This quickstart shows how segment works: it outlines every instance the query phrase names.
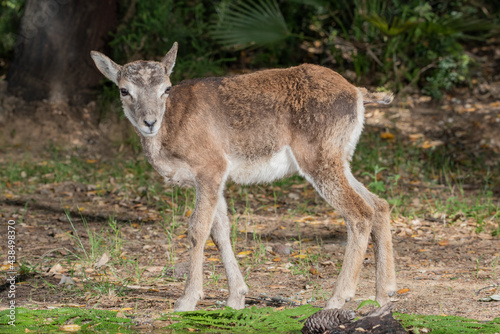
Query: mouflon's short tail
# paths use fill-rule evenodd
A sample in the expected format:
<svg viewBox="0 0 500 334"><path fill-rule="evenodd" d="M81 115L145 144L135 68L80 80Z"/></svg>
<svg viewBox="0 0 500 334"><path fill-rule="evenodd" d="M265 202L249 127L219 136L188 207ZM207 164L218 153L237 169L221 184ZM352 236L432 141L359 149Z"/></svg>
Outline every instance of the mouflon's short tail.
<svg viewBox="0 0 500 334"><path fill-rule="evenodd" d="M367 89L358 87L358 89L361 93L363 98L363 104L375 103L380 104L390 104L393 100L394 96L392 92L369 92Z"/></svg>

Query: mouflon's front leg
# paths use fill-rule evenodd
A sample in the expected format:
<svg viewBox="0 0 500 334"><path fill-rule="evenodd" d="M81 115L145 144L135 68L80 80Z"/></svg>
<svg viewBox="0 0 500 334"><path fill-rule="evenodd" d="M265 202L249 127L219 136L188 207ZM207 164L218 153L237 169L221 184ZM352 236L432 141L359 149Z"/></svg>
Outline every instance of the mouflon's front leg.
<svg viewBox="0 0 500 334"><path fill-rule="evenodd" d="M248 287L245 283L231 245L230 232L230 223L227 214L227 206L224 197L221 195L218 202L215 216L211 232L211 236L220 253L225 269L228 283L229 295L227 302L227 306L237 309L244 309L245 296L248 291Z"/></svg>
<svg viewBox="0 0 500 334"><path fill-rule="evenodd" d="M204 175L196 178L196 199L195 208L189 222L189 239L192 245L190 253L190 260L189 271L183 295L177 300L174 307L175 311L190 311L194 310L198 301L203 298L203 266L204 248L211 231L217 204L223 185L223 179L222 175L216 176L210 175L210 171L205 170Z"/></svg>

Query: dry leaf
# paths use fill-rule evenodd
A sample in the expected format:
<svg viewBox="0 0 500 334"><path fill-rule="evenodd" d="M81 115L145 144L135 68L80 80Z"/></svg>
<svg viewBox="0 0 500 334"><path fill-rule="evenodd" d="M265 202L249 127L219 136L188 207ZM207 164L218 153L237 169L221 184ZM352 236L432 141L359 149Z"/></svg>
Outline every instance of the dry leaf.
<svg viewBox="0 0 500 334"><path fill-rule="evenodd" d="M127 318L123 312L117 312L116 317L119 318Z"/></svg>
<svg viewBox="0 0 500 334"><path fill-rule="evenodd" d="M281 261L281 258L279 257L277 257L272 260L273 262L277 262Z"/></svg>
<svg viewBox="0 0 500 334"><path fill-rule="evenodd" d="M309 270L309 272L313 275L318 275L319 273L317 269L316 268L312 268L312 266Z"/></svg>
<svg viewBox="0 0 500 334"><path fill-rule="evenodd" d="M109 260L109 255L108 257L107 253L103 253L103 254L99 260L95 265L96 268L99 268L105 265Z"/></svg>
<svg viewBox="0 0 500 334"><path fill-rule="evenodd" d="M244 257L253 253L252 252L251 250L247 251L243 251L238 253L237 256L238 257Z"/></svg>
<svg viewBox="0 0 500 334"><path fill-rule="evenodd" d="M410 134L409 137L411 141L416 141L424 137L425 136L421 133L418 133L414 134Z"/></svg>
<svg viewBox="0 0 500 334"><path fill-rule="evenodd" d="M307 257L307 255L305 254L299 254L292 257L296 258L303 259Z"/></svg>
<svg viewBox="0 0 500 334"><path fill-rule="evenodd" d="M439 140L429 141L430 140L425 140L420 146L421 148L426 149L436 147L444 144L444 142Z"/></svg>
<svg viewBox="0 0 500 334"><path fill-rule="evenodd" d="M385 132L381 133L380 137L383 139L394 139L395 137L395 135L389 132Z"/></svg>
<svg viewBox="0 0 500 334"><path fill-rule="evenodd" d="M164 271L162 270L166 267L162 266L149 266L151 267L146 267L145 270L149 272L159 272Z"/></svg>
<svg viewBox="0 0 500 334"><path fill-rule="evenodd" d="M2 271L6 271L10 270L10 265L8 264L3 264L5 265L1 265L0 270Z"/></svg>
<svg viewBox="0 0 500 334"><path fill-rule="evenodd" d="M60 330L68 332L75 332L80 330L81 328L81 326L77 324L69 324L71 325L66 325L59 327Z"/></svg>
<svg viewBox="0 0 500 334"><path fill-rule="evenodd" d="M53 274L60 273L64 271L61 265L59 264L54 265L49 271L49 274Z"/></svg>
<svg viewBox="0 0 500 334"><path fill-rule="evenodd" d="M397 291L397 293L401 295L402 294L408 293L410 290L409 288L404 288Z"/></svg>
<svg viewBox="0 0 500 334"><path fill-rule="evenodd" d="M445 239L440 241L437 243L441 246L445 246L449 245L449 241Z"/></svg>
<svg viewBox="0 0 500 334"><path fill-rule="evenodd" d="M215 262L219 262L221 260L217 258L208 258L207 261Z"/></svg>

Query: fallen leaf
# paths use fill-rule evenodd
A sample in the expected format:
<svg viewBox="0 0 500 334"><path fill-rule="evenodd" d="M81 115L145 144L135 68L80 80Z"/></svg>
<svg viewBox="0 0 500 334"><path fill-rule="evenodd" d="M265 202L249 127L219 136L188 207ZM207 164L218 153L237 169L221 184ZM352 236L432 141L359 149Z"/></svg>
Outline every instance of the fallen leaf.
<svg viewBox="0 0 500 334"><path fill-rule="evenodd" d="M381 133L380 137L383 139L394 139L395 137L395 135L389 132L385 132Z"/></svg>
<svg viewBox="0 0 500 334"><path fill-rule="evenodd" d="M80 330L81 328L81 326L77 324L69 324L71 325L66 325L59 327L60 330L68 332L75 332Z"/></svg>
<svg viewBox="0 0 500 334"><path fill-rule="evenodd" d="M220 262L220 259L216 258L208 258L207 261L216 262Z"/></svg>
<svg viewBox="0 0 500 334"><path fill-rule="evenodd" d="M272 260L273 262L277 262L281 261L281 258L279 257L277 257Z"/></svg>
<svg viewBox="0 0 500 334"><path fill-rule="evenodd" d="M95 265L96 268L99 268L105 265L109 260L109 255L108 257L107 253L103 253L103 254L96 264Z"/></svg>
<svg viewBox="0 0 500 334"><path fill-rule="evenodd" d="M244 257L253 253L252 252L251 250L247 251L243 251L238 253L237 256L238 257Z"/></svg>
<svg viewBox="0 0 500 334"><path fill-rule="evenodd" d="M307 255L305 254L299 254L297 255L292 256L295 258L303 259L307 257Z"/></svg>
<svg viewBox="0 0 500 334"><path fill-rule="evenodd" d="M61 265L59 264L54 265L49 271L49 274L53 274L60 273L64 271Z"/></svg>
<svg viewBox="0 0 500 334"><path fill-rule="evenodd" d="M269 287L272 289L283 289L287 288L286 286L282 285L270 285Z"/></svg>
<svg viewBox="0 0 500 334"><path fill-rule="evenodd" d="M312 268L312 266L309 270L309 272L313 275L318 275L319 273L317 269L316 268Z"/></svg>
<svg viewBox="0 0 500 334"><path fill-rule="evenodd" d="M446 246L449 245L449 241L445 239L440 241L439 240L438 245L442 246Z"/></svg>
<svg viewBox="0 0 500 334"><path fill-rule="evenodd" d="M145 270L149 272L159 272L164 271L162 270L166 267L162 266L149 266L151 267L146 267Z"/></svg>
<svg viewBox="0 0 500 334"><path fill-rule="evenodd" d="M409 137L411 141L416 141L424 137L425 136L421 133L418 133L414 134L410 134Z"/></svg>
<svg viewBox="0 0 500 334"><path fill-rule="evenodd" d="M3 264L2 266L1 264L0 270L3 271L8 271L10 269L10 265L8 264Z"/></svg>
<svg viewBox="0 0 500 334"><path fill-rule="evenodd" d="M404 294L409 292L411 290L408 288L404 288L399 290L396 292L399 294Z"/></svg>
<svg viewBox="0 0 500 334"><path fill-rule="evenodd" d="M118 313L117 311L116 317L119 318L127 318L125 314L124 313L119 311Z"/></svg>
<svg viewBox="0 0 500 334"><path fill-rule="evenodd" d="M426 149L436 147L444 144L444 142L439 140L436 140L432 141L426 140L420 145L419 146L424 149Z"/></svg>

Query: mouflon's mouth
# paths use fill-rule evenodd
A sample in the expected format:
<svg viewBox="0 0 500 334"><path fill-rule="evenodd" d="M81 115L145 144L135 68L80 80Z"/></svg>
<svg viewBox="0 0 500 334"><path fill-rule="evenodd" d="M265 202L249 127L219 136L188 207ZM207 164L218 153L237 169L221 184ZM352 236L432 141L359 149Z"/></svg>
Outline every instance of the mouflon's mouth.
<svg viewBox="0 0 500 334"><path fill-rule="evenodd" d="M146 137L151 137L155 136L158 132L158 129L154 130L149 130L148 128L148 131L143 131L141 128L140 130L141 134Z"/></svg>

